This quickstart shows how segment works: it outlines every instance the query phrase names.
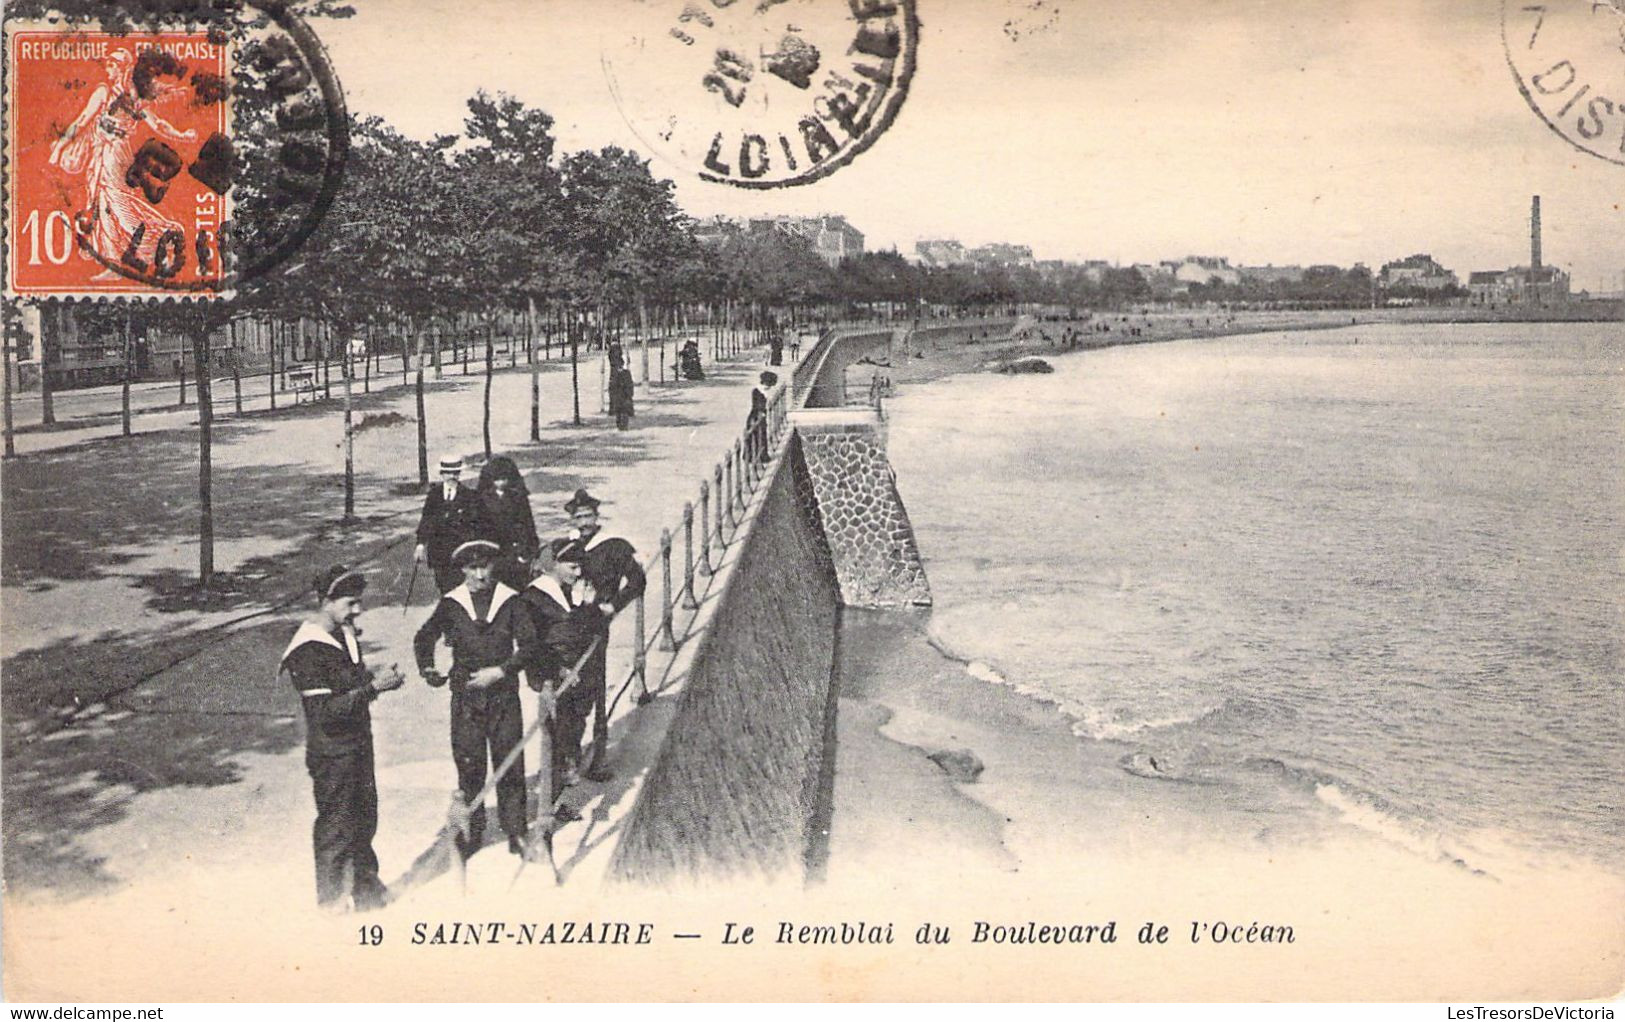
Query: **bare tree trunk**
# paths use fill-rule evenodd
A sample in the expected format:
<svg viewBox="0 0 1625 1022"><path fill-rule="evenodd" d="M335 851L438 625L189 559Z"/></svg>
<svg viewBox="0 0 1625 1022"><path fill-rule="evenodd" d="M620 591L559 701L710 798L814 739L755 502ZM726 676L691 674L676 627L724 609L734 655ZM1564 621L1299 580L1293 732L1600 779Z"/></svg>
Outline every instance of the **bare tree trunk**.
<svg viewBox="0 0 1625 1022"><path fill-rule="evenodd" d="M123 319L123 378L121 388L121 419L122 435L129 438L132 434L131 401L131 378L133 371L132 317L127 309Z"/></svg>
<svg viewBox="0 0 1625 1022"><path fill-rule="evenodd" d="M344 502L343 521L347 523L354 520L354 472L352 379L353 375L353 368L347 345L341 363L344 435Z"/></svg>
<svg viewBox="0 0 1625 1022"><path fill-rule="evenodd" d="M52 385L49 371L52 345L47 342L53 331L60 329L60 322L52 323L51 329L47 329L47 311L54 317L61 315L61 306L53 302L46 305L41 309L39 342L37 346L40 370L40 386L42 405L42 425L51 425L55 423ZM20 381L20 360L19 362L19 383Z"/></svg>
<svg viewBox="0 0 1625 1022"><path fill-rule="evenodd" d="M530 419L530 441L540 442L540 397L539 384L540 366L535 349L536 305L534 297L528 297L526 319L527 355L530 361L530 396L531 400Z"/></svg>
<svg viewBox="0 0 1625 1022"><path fill-rule="evenodd" d="M581 425L581 413L579 367L579 326L572 316L565 326L570 347L572 388L573 398L573 423L577 426Z"/></svg>
<svg viewBox="0 0 1625 1022"><path fill-rule="evenodd" d="M424 391L423 327L416 330L416 363L415 394L417 419L418 467L420 486L426 486L429 482L426 421Z"/></svg>
<svg viewBox="0 0 1625 1022"><path fill-rule="evenodd" d="M206 592L211 584L214 571L214 535L212 509L212 397L208 371L209 337L207 313L199 311L192 323L192 344L194 365L197 376L197 385L199 440L199 585Z"/></svg>
<svg viewBox="0 0 1625 1022"><path fill-rule="evenodd" d="M487 321L485 352L485 363L482 425L485 456L488 462L492 455L491 428L491 404L493 379L494 330Z"/></svg>
<svg viewBox="0 0 1625 1022"><path fill-rule="evenodd" d="M11 353L16 346L14 336L8 331L0 344L0 371L4 378L0 382L3 393L4 458L15 458L14 427L12 399L13 386Z"/></svg>
<svg viewBox="0 0 1625 1022"><path fill-rule="evenodd" d="M269 323L268 342L269 372L268 376L269 408L274 411L277 407L278 367L279 332L277 321L273 320Z"/></svg>
<svg viewBox="0 0 1625 1022"><path fill-rule="evenodd" d="M642 333L641 350L641 363L642 377L641 382L646 385L650 382L649 361L649 324L645 300L640 292L637 299L640 328Z"/></svg>

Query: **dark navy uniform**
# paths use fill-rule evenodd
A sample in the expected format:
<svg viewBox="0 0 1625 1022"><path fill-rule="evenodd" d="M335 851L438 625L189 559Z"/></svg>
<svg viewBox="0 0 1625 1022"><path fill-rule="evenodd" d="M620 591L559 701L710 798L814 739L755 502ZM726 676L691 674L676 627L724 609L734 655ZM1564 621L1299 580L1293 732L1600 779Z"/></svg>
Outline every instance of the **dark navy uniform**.
<svg viewBox="0 0 1625 1022"><path fill-rule="evenodd" d="M646 578L631 544L624 539L608 536L601 530L582 541L582 578L594 588L596 604L609 603L617 614L645 592ZM594 707L604 707L607 692L606 669L611 616L599 610L596 618L591 618L593 633L602 640L581 671L582 683L591 693Z"/></svg>
<svg viewBox="0 0 1625 1022"><path fill-rule="evenodd" d="M318 903L327 906L338 904L352 891L357 909L380 906L386 893L378 875L379 863L371 845L377 829L377 798L369 705L379 692L371 686L354 631L346 626L335 633L308 622L301 625L283 655L281 665L301 697L306 723L306 764L313 782L317 816L312 830ZM351 884L347 893L345 872L351 872Z"/></svg>
<svg viewBox="0 0 1625 1022"><path fill-rule="evenodd" d="M576 606L571 596L553 576L544 574L532 581L522 594L539 636L538 660L526 674L532 688L540 692L546 682L553 682L555 692L562 683L560 676L563 669L572 668L593 641L604 615L596 606ZM551 790L556 794L562 788L565 771L578 760L586 722L594 707L595 690L586 680L584 667L581 681L558 699L552 729Z"/></svg>
<svg viewBox="0 0 1625 1022"><path fill-rule="evenodd" d="M451 743L460 789L466 803L481 793L490 767L497 766L522 739L522 715L517 682L518 674L536 658L536 633L530 616L514 591L499 582L477 599L465 584L447 592L414 639L414 654L420 672L433 678L435 645L443 637L452 650ZM496 784L500 824L511 839L523 839L527 829L527 812L523 755ZM472 808L467 851L478 849L483 841L485 810L483 804ZM477 670L500 666L504 679L486 687L469 687L469 679Z"/></svg>

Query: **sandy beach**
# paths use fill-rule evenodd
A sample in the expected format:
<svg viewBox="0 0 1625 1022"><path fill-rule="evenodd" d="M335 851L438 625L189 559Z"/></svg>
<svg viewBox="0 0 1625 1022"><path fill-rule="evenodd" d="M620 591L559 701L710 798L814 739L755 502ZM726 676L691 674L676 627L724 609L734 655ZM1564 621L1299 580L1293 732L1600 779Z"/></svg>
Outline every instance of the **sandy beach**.
<svg viewBox="0 0 1625 1022"><path fill-rule="evenodd" d="M1321 787L1287 799L1182 778L1136 756L1132 743L1079 738L1067 717L1040 693L1018 691L989 665L962 661L932 643L928 615L846 610L843 615L837 760L828 867L829 889L843 897L865 890L896 904L917 900L963 922L996 925L1117 923L1122 948L1109 969L1071 970L1030 954L1007 963L1050 997L1114 998L1320 1000L1579 1000L1617 998L1625 981L1625 876L1577 856L1529 851L1494 833L1474 834L1471 861L1449 843L1404 832ZM1042 339L940 347L891 370L892 381L903 384L992 367L1015 356L1046 353ZM1350 325L1301 312L1298 320L1226 324L1213 334ZM985 767L973 781L956 780L929 756L942 751L972 753ZM1168 340L1193 333L1183 317L1154 317L1137 341ZM976 974L942 973L943 991L974 997ZM1140 925L1170 925L1167 945L1135 946ZM1237 925L1259 937L1211 940ZM1281 926L1291 927L1290 943L1263 941L1266 926L1278 941Z"/></svg>

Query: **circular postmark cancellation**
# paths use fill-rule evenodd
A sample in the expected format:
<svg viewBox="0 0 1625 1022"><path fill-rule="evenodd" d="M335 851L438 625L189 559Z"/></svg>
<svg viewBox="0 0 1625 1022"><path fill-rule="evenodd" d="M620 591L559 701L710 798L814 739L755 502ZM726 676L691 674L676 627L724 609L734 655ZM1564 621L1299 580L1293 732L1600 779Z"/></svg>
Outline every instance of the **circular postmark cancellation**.
<svg viewBox="0 0 1625 1022"><path fill-rule="evenodd" d="M754 189L787 187L816 181L847 164L882 136L898 114L914 72L919 29L914 0L659 0L640 5L637 23L605 44L603 62L613 96L631 127L650 148L705 180Z"/></svg>
<svg viewBox="0 0 1625 1022"><path fill-rule="evenodd" d="M1518 87L1531 108L1552 130L1576 148L1613 163L1625 165L1625 0L1503 0L1502 20L1503 44Z"/></svg>
<svg viewBox="0 0 1625 1022"><path fill-rule="evenodd" d="M7 294L23 297L88 297L219 296L281 264L311 236L337 192L348 147L348 118L341 93L318 39L283 0L197 0L168 6L163 24L121 18L110 26L26 21L8 26Z"/></svg>

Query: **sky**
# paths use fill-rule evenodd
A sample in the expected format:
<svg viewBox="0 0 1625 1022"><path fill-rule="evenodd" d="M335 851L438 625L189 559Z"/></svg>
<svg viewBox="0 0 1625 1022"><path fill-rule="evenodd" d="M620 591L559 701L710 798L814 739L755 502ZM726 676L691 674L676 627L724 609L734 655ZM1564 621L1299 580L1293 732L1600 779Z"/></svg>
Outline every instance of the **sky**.
<svg viewBox="0 0 1625 1022"><path fill-rule="evenodd" d="M819 182L761 193L700 180L694 169L650 152L612 97L602 64L635 25L663 24L683 8L681 0L354 0L356 18L317 25L352 110L379 115L416 138L460 131L466 101L477 89L508 93L550 112L563 150L616 144L656 157L653 170L676 181L681 204L692 214L840 213L866 234L867 247L911 251L921 237L1029 244L1039 258L1103 259L1126 264L1204 253L1244 264L1380 263L1427 251L1460 275L1529 262L1529 196L1542 195L1544 261L1568 268L1577 288L1620 288L1625 262L1625 167L1578 151L1538 118L1520 93L1503 44L1500 0L919 0L918 67L896 122L865 154ZM1625 95L1625 58L1597 86ZM789 0L840 7L845 0Z"/></svg>

